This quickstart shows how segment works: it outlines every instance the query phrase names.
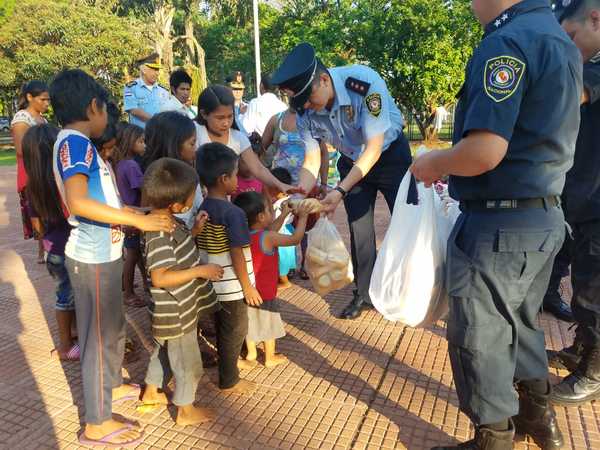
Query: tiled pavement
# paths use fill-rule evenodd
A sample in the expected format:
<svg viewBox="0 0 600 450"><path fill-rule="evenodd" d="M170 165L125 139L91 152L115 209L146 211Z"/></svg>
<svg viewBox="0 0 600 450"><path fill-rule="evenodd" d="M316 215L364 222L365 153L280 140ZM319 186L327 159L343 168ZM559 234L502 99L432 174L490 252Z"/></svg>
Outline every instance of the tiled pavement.
<svg viewBox="0 0 600 450"><path fill-rule="evenodd" d="M425 449L437 444L467 440L472 432L469 420L458 411L442 323L428 330L410 329L386 321L375 312L369 312L356 321L341 321L334 318L351 296L348 289L331 294L324 300L312 293L307 283L300 283L282 294L285 301L282 313L288 335L279 341L279 349L290 358L290 364L270 370L259 367L242 375L260 384L257 392L250 396L222 395L211 381L216 377L215 369L208 369L197 391L197 403L218 409L216 422L195 427L174 426L171 410L163 409L141 415L131 403L116 408L116 413L135 418L145 425L146 440L138 449L271 449L365 449L392 448ZM61 363L49 357L57 337L53 305L53 284L42 265L35 264L35 244L21 239L20 219L14 191L15 169L0 168L0 445L8 449L79 448L76 436L80 429L82 398L80 371L77 363ZM600 404L580 408L558 409L558 416L567 441L565 448L600 449ZM124 365L134 381L142 382L148 358L146 349L149 345L148 322L145 311L128 309L129 332L139 349L139 360ZM547 332L548 346L559 349L573 338L565 325L543 315L541 321ZM381 235L388 220L387 209L380 203L376 222ZM347 239L347 227L341 209L335 218L341 232ZM518 449L537 448L532 443L518 443Z"/></svg>

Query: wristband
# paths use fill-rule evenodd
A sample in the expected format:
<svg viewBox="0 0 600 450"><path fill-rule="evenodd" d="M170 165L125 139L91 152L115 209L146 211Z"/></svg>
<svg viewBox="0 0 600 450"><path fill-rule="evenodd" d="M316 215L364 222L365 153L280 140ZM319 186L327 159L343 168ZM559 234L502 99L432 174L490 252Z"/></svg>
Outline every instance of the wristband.
<svg viewBox="0 0 600 450"><path fill-rule="evenodd" d="M345 198L347 194L347 191L343 189L340 185L338 185L333 189L339 192L342 196L342 198Z"/></svg>

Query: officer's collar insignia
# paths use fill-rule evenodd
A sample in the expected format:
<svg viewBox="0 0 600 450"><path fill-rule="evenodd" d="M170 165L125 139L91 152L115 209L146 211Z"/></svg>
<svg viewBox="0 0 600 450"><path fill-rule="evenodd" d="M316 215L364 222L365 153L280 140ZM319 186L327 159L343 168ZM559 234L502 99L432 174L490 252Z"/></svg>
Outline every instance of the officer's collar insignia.
<svg viewBox="0 0 600 450"><path fill-rule="evenodd" d="M599 51L596 55L591 58L589 62L594 63L594 64L600 62L600 53Z"/></svg>
<svg viewBox="0 0 600 450"><path fill-rule="evenodd" d="M344 110L348 121L352 121L354 117L354 111L353 107L348 105L343 107Z"/></svg>
<svg viewBox="0 0 600 450"><path fill-rule="evenodd" d="M484 81L484 86L486 94L496 102L501 102L511 97L517 89L525 72L526 64L517 58L509 56L498 56L487 61L485 66Z"/></svg>
<svg viewBox="0 0 600 450"><path fill-rule="evenodd" d="M134 80L126 84L126 87L132 87L136 85L137 85L137 80Z"/></svg>
<svg viewBox="0 0 600 450"><path fill-rule="evenodd" d="M374 93L367 96L365 100L367 108L370 114L377 118L380 115L382 107L382 102L380 94Z"/></svg>
<svg viewBox="0 0 600 450"><path fill-rule="evenodd" d="M496 28L499 28L506 23L510 19L510 15L509 14L505 12L494 21L494 24Z"/></svg>

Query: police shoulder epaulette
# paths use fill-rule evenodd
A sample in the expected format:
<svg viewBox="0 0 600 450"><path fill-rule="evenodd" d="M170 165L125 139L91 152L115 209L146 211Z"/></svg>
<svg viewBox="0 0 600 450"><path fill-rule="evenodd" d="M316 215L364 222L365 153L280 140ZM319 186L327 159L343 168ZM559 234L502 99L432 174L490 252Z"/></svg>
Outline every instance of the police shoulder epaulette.
<svg viewBox="0 0 600 450"><path fill-rule="evenodd" d="M159 84L158 85L159 87L167 91L169 91L169 89Z"/></svg>
<svg viewBox="0 0 600 450"><path fill-rule="evenodd" d="M127 87L129 88L134 86L137 85L137 80L134 80L126 84L126 88Z"/></svg>
<svg viewBox="0 0 600 450"><path fill-rule="evenodd" d="M362 96L366 96L368 92L370 87L370 83L351 77L348 77L345 83L345 87L350 90Z"/></svg>

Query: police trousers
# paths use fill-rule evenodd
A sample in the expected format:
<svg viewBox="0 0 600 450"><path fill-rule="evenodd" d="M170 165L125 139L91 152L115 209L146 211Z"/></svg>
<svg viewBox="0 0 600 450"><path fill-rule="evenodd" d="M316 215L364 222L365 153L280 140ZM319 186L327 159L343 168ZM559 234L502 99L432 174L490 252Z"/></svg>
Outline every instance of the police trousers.
<svg viewBox="0 0 600 450"><path fill-rule="evenodd" d="M382 193L391 213L393 209L400 183L412 161L409 144L405 136L401 134L382 154L380 158L365 177L350 190L344 200L344 205L347 213L351 240L351 253L354 272L354 278L359 296L370 304L369 287L372 272L376 258L376 240L374 222L374 210L378 191ZM340 173L341 179L345 178L352 168L354 163L348 156L341 155L338 161L338 169ZM409 195L409 202L416 203L416 188L413 179Z"/></svg>
<svg viewBox="0 0 600 450"><path fill-rule="evenodd" d="M565 240L559 252L555 258L549 284L544 301L552 297L560 296L559 290L562 279L570 273L569 267L570 268L572 257L572 248L573 242L568 233L565 233Z"/></svg>
<svg viewBox="0 0 600 450"><path fill-rule="evenodd" d="M600 220L581 224L577 224L573 227L572 262L571 272L572 276L573 296L571 306L576 323L583 328L583 335L587 342L595 346L600 346Z"/></svg>
<svg viewBox="0 0 600 450"><path fill-rule="evenodd" d="M447 285L449 296L449 312L447 332L450 359L461 410L477 425L495 423L517 414L519 409L518 396L512 384L517 381L547 378L548 369L543 330L538 327L536 318L548 285L554 259L563 242L565 229L563 212L560 207L545 208L466 211L459 217L448 242L447 267Z"/></svg>

